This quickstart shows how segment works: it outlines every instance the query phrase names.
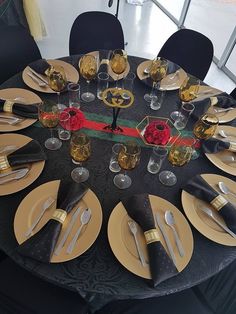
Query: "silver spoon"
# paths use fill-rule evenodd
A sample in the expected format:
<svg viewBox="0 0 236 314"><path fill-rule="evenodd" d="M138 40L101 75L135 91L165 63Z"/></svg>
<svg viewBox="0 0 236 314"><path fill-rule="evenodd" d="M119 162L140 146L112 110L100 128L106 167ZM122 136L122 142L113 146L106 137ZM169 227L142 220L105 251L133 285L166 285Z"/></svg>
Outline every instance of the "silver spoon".
<svg viewBox="0 0 236 314"><path fill-rule="evenodd" d="M183 247L178 234L175 228L175 222L173 214L170 210L167 210L165 213L165 220L168 226L169 225L173 231L175 240L180 256L183 257L185 255Z"/></svg>
<svg viewBox="0 0 236 314"><path fill-rule="evenodd" d="M75 245L84 225L88 224L90 220L91 216L91 210L88 208L82 212L80 219L81 223L81 224L79 228L75 234L67 249L66 253L69 254L71 254L73 250Z"/></svg>
<svg viewBox="0 0 236 314"><path fill-rule="evenodd" d="M226 108L213 108L213 109L216 113L220 113L229 111L235 109L234 107L230 107Z"/></svg>
<svg viewBox="0 0 236 314"><path fill-rule="evenodd" d="M26 176L29 171L29 168L26 168L19 170L15 175L10 177L8 175L6 179L0 180L0 185L3 184L16 180L18 180Z"/></svg>
<svg viewBox="0 0 236 314"><path fill-rule="evenodd" d="M220 129L218 133L221 137L225 138L230 137L233 135L227 134L226 134L224 130L221 129L221 131Z"/></svg>
<svg viewBox="0 0 236 314"><path fill-rule="evenodd" d="M221 160L223 161L221 162L227 163L231 163L236 162L236 157L232 156L223 156Z"/></svg>
<svg viewBox="0 0 236 314"><path fill-rule="evenodd" d="M230 191L229 189L224 182L218 182L218 186L222 193L227 194L225 195L229 194L236 198L236 194Z"/></svg>
<svg viewBox="0 0 236 314"><path fill-rule="evenodd" d="M139 257L140 260L143 267L146 267L147 265L142 251L139 245L139 243L137 237L137 230L138 232L136 224L134 221L130 220L129 222L128 220L128 225L130 230L133 235L135 242L135 243Z"/></svg>
<svg viewBox="0 0 236 314"><path fill-rule="evenodd" d="M145 68L143 72L144 74L148 75L150 72L150 66L146 68Z"/></svg>

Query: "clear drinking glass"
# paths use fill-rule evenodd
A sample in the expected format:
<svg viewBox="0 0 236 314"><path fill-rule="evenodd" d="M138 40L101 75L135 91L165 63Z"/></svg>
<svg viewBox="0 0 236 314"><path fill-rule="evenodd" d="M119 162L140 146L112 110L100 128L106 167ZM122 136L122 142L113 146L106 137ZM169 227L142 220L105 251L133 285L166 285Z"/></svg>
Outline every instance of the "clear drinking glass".
<svg viewBox="0 0 236 314"><path fill-rule="evenodd" d="M121 149L123 145L119 143L117 143L112 146L112 155L110 161L109 167L110 171L115 172L120 172L121 168L118 162L118 156Z"/></svg>
<svg viewBox="0 0 236 314"><path fill-rule="evenodd" d="M195 136L200 139L207 139L213 136L216 130L219 123L219 119L214 114L210 113L206 113L198 120L194 126L194 127L193 131Z"/></svg>
<svg viewBox="0 0 236 314"><path fill-rule="evenodd" d="M91 92L89 91L90 81L96 77L97 69L97 59L96 57L92 55L87 54L83 56L82 56L79 62L79 65L80 73L87 83L87 92L86 92L81 95L81 99L86 102L90 102L94 100L95 100L95 95Z"/></svg>
<svg viewBox="0 0 236 314"><path fill-rule="evenodd" d="M58 131L58 135L59 139L64 141L69 140L71 136L70 125L70 114L67 112L63 111L60 113L59 120Z"/></svg>
<svg viewBox="0 0 236 314"><path fill-rule="evenodd" d="M69 83L67 89L68 89L69 97L69 107L74 107L79 109L80 107L80 85L76 83Z"/></svg>
<svg viewBox="0 0 236 314"><path fill-rule="evenodd" d="M123 89L128 90L132 93L133 91L134 79L135 81L136 76L133 72L129 72L125 78L123 78L122 83L122 85ZM128 94L124 93L122 94L122 98L127 99L131 98L130 97Z"/></svg>
<svg viewBox="0 0 236 314"><path fill-rule="evenodd" d="M161 168L163 162L167 156L168 154L168 149L164 147L159 146L153 148L152 153L149 160L147 167L148 172L152 174L157 174Z"/></svg>
<svg viewBox="0 0 236 314"><path fill-rule="evenodd" d="M89 177L89 170L82 166L82 162L86 161L90 156L91 152L91 146L89 137L84 133L83 133L79 131L73 133L70 144L70 154L72 158L72 162L79 165L79 167L77 167L71 172L71 176L73 180L79 183L82 182L86 181Z"/></svg>
<svg viewBox="0 0 236 314"><path fill-rule="evenodd" d="M190 116L194 110L195 108L195 106L191 103L183 103L181 106L181 108L177 118L174 123L175 128L178 130L183 130L186 126Z"/></svg>
<svg viewBox="0 0 236 314"><path fill-rule="evenodd" d="M104 72L100 72L99 74L98 72L97 79L97 98L101 100L102 99L102 95L103 91L107 89L109 85L109 77L108 73Z"/></svg>

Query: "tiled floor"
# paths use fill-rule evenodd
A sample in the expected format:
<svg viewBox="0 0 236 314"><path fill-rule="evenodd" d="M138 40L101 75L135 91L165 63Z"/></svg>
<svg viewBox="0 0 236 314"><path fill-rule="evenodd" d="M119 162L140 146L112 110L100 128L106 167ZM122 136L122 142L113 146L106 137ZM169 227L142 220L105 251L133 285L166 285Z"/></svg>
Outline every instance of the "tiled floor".
<svg viewBox="0 0 236 314"><path fill-rule="evenodd" d="M119 10L119 18L123 27L126 42L128 43L126 49L129 55L134 55L149 58L153 58L158 52L168 37L177 30L177 26L151 1L145 2L143 6L138 6L127 4L125 0L121 0ZM58 5L58 0L43 0L39 0L40 7L46 26L48 33L48 37L38 43L40 49L44 58L56 58L68 55L68 47L70 28L76 16L85 11L95 10L106 11L115 14L116 8L116 0L110 9L107 5L108 1L100 0L80 0L60 1L60 5ZM222 71L217 68L213 63L205 80L208 84L224 91L229 92L235 87L235 83L230 80Z"/></svg>

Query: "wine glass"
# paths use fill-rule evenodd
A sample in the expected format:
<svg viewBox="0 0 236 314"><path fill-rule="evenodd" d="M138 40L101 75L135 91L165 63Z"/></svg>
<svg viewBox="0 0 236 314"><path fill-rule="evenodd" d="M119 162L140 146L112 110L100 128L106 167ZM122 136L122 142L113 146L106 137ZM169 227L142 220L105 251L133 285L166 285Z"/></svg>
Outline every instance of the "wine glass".
<svg viewBox="0 0 236 314"><path fill-rule="evenodd" d="M200 80L193 76L189 75L188 75L183 82L180 87L179 92L179 96L182 102L182 104L184 103L188 103L193 100L198 96L198 93L200 85ZM180 113L179 111L175 111L170 114L171 119L174 121L178 120Z"/></svg>
<svg viewBox="0 0 236 314"><path fill-rule="evenodd" d="M135 168L138 164L140 159L141 148L138 146L136 142L132 141L127 141L126 143L122 145L120 151L118 155L118 162L120 167L125 170L125 171L122 175L122 173L118 174L114 177L113 181L116 187L120 189L124 189L128 188L132 184L132 180L131 179L126 173L126 170L131 170Z"/></svg>
<svg viewBox="0 0 236 314"><path fill-rule="evenodd" d="M206 113L198 120L194 126L193 132L195 136L199 139L207 139L213 136L216 130L219 123L219 120L216 115L215 115L211 113Z"/></svg>
<svg viewBox="0 0 236 314"><path fill-rule="evenodd" d="M150 102L150 108L154 110L158 110L161 106L163 100L164 92L161 92L159 99L156 94L155 96L155 92L160 86L160 81L166 76L168 67L168 61L165 59L158 57L156 57L152 62L150 67L149 74L149 75L153 82L151 93L149 95L148 93L144 95L144 99L148 102Z"/></svg>
<svg viewBox="0 0 236 314"><path fill-rule="evenodd" d="M172 146L169 153L168 158L169 162L174 166L179 166L179 167L183 166L190 161L193 151L193 147L195 143L195 139L192 137L180 137L182 138L178 138ZM177 183L177 179L175 175L172 171L167 170L163 171L159 174L159 179L160 181L163 185L172 186Z"/></svg>
<svg viewBox="0 0 236 314"><path fill-rule="evenodd" d="M118 88L118 84L119 76L120 75L126 71L128 61L127 60L127 52L121 49L117 49L112 52L110 60L110 66L113 72L117 75L116 84L116 88Z"/></svg>
<svg viewBox="0 0 236 314"><path fill-rule="evenodd" d="M63 67L59 65L53 65L49 70L47 74L48 78L49 85L52 90L56 92L58 97L58 101L57 105L59 109L59 110L63 111L66 107L64 104L60 104L60 92L65 89L65 88L67 84L67 80L65 72Z"/></svg>
<svg viewBox="0 0 236 314"><path fill-rule="evenodd" d="M78 183L83 182L87 180L89 176L89 170L84 167L82 167L82 162L86 161L90 156L91 152L91 146L89 137L84 133L83 133L79 131L73 133L70 144L70 154L72 158L72 162L75 164L81 165L72 170L71 175L72 179Z"/></svg>
<svg viewBox="0 0 236 314"><path fill-rule="evenodd" d="M59 118L60 114L59 110L57 106L54 102L46 101L41 103L40 103L38 107L39 113L39 120L41 124L45 127L50 129L51 137L45 141L45 147L50 150L56 150L60 148L62 144L62 143L59 139L54 137L53 134L53 128L57 126L59 122Z"/></svg>
<svg viewBox="0 0 236 314"><path fill-rule="evenodd" d="M81 99L86 102L90 102L95 100L95 95L89 91L89 87L90 81L96 77L97 69L97 59L96 57L92 55L87 54L83 56L82 56L79 62L79 65L80 73L86 81L87 83L87 92L86 92L81 95Z"/></svg>

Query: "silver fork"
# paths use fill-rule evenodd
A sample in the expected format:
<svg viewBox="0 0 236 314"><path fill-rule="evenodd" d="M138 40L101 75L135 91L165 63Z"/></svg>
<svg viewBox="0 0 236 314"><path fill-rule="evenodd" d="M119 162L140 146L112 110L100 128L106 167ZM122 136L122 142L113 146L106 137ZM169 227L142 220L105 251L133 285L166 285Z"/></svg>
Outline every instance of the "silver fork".
<svg viewBox="0 0 236 314"><path fill-rule="evenodd" d="M46 87L47 85L47 84L39 79L33 74L29 72L27 72L27 75L32 78L33 81L37 83L40 87Z"/></svg>
<svg viewBox="0 0 236 314"><path fill-rule="evenodd" d="M12 125L15 125L23 121L23 119L17 118L11 118L13 119L5 118L0 118L0 123Z"/></svg>
<svg viewBox="0 0 236 314"><path fill-rule="evenodd" d="M145 260L144 256L139 244L137 237L137 226L135 222L131 220L129 222L128 220L128 225L130 230L133 235L135 242L135 243L139 257L140 260L143 267L146 267L147 265L146 261Z"/></svg>

